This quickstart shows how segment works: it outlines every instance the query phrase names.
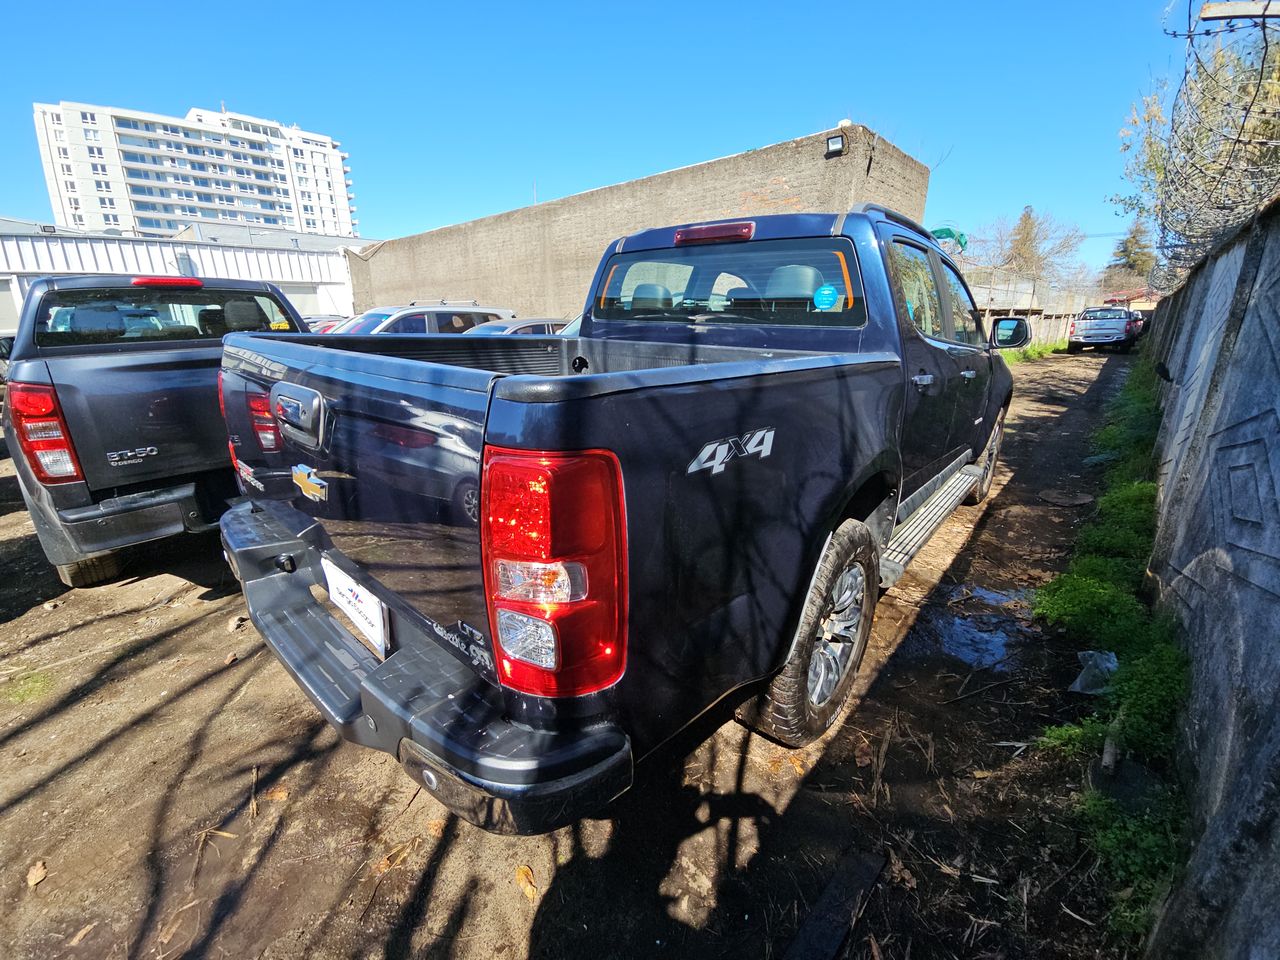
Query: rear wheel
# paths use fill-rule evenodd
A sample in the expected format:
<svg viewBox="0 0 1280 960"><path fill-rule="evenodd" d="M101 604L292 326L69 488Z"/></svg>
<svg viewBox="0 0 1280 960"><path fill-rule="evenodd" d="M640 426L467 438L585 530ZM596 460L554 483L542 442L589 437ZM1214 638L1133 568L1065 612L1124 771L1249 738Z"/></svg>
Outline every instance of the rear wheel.
<svg viewBox="0 0 1280 960"><path fill-rule="evenodd" d="M1002 441L1005 411L1001 410L998 416L985 452L981 462L983 472L978 482L966 497L964 502L969 505L976 505L982 503L988 495L991 487Z"/></svg>
<svg viewBox="0 0 1280 960"><path fill-rule="evenodd" d="M1069 342L1066 349L1068 353L1073 354L1081 352L1083 348L1081 344Z"/></svg>
<svg viewBox="0 0 1280 960"><path fill-rule="evenodd" d="M868 643L879 591L878 550L870 530L858 520L846 520L833 534L819 562L787 662L762 694L739 709L738 718L754 730L787 747L802 747L822 735L830 726L846 702Z"/></svg>
<svg viewBox="0 0 1280 960"><path fill-rule="evenodd" d="M56 570L59 578L66 586L76 588L92 586L118 577L122 569L122 562L119 554L113 553L68 564L56 565Z"/></svg>

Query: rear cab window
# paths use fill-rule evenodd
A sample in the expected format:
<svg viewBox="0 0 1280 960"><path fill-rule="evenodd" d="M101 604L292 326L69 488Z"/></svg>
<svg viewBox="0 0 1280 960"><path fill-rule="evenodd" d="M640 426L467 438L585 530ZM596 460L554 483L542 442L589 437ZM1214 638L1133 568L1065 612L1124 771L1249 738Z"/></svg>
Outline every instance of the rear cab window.
<svg viewBox="0 0 1280 960"><path fill-rule="evenodd" d="M925 336L933 338L941 338L945 336L942 320L941 300L927 251L912 244L895 239L888 247L888 267L895 294L905 310L911 324Z"/></svg>
<svg viewBox="0 0 1280 960"><path fill-rule="evenodd" d="M266 293L201 287L159 287L133 286L52 290L44 296L38 308L33 334L37 347L79 346L149 342L220 340L227 333L257 331L297 332L297 328L283 307Z"/></svg>
<svg viewBox="0 0 1280 960"><path fill-rule="evenodd" d="M773 326L862 327L868 319L853 246L837 238L807 238L690 245L661 250L626 252L614 255L605 266L602 284L595 294L592 313L593 321L709 323Z"/></svg>

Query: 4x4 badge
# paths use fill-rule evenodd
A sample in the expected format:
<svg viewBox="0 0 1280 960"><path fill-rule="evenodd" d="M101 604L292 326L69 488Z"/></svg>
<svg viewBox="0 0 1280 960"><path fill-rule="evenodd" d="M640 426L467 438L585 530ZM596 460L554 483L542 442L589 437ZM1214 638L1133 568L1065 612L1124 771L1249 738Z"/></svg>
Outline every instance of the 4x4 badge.
<svg viewBox="0 0 1280 960"><path fill-rule="evenodd" d="M760 428L746 433L740 438L732 437L707 443L687 468L687 474L709 469L713 475L723 472L727 463L734 457L758 456L761 460L770 456L774 437L774 428Z"/></svg>
<svg viewBox="0 0 1280 960"><path fill-rule="evenodd" d="M327 500L327 482L319 478L313 468L306 465L300 464L292 467L291 473L292 481L308 499L319 502Z"/></svg>

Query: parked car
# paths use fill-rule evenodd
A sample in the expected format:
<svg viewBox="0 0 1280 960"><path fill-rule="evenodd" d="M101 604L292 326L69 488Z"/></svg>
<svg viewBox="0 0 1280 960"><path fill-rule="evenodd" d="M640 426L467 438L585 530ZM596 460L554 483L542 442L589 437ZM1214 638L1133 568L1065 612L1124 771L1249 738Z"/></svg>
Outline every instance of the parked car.
<svg viewBox="0 0 1280 960"><path fill-rule="evenodd" d="M845 704L867 644L877 598L958 504L980 502L990 492L1013 380L994 348L1024 346L1031 332L1022 318L1000 318L989 337L959 270L924 227L878 206L864 206L846 214L796 214L645 230L609 245L594 277L578 338L348 338L338 350L329 339L237 334L227 338L223 374L227 422L247 498L222 517L222 540L255 625L287 670L342 736L397 757L411 777L459 815L491 831L526 833L550 830L591 813L631 786L634 765L719 704L735 704L744 723L792 748L821 736ZM471 450L449 469L479 499L478 521L441 514L412 487L441 468L433 450L446 423ZM266 443L254 433L253 410L272 411Z"/></svg>
<svg viewBox="0 0 1280 960"><path fill-rule="evenodd" d="M517 319L513 317L509 319L495 320L478 324L463 332L468 335L492 336L497 335L551 335L558 334L566 324L564 320L548 318Z"/></svg>
<svg viewBox="0 0 1280 960"><path fill-rule="evenodd" d="M1108 346L1127 353L1131 349L1139 334L1140 324L1127 309L1118 307L1097 307L1085 309L1068 327L1068 352L1074 353L1079 352L1087 346L1096 347Z"/></svg>
<svg viewBox="0 0 1280 960"><path fill-rule="evenodd" d="M324 333L352 318L335 314L326 314L322 315L309 315L302 318L308 331L316 333Z"/></svg>
<svg viewBox="0 0 1280 960"><path fill-rule="evenodd" d="M237 496L224 423L219 411L217 383L224 333L242 331L299 331L302 323L280 291L269 283L177 277L73 276L35 281L26 296L9 362L9 390L2 418L20 488L43 550L65 584L78 588L117 576L122 548L172 535L214 528L229 498ZM261 438L269 411L255 407L249 435Z"/></svg>
<svg viewBox="0 0 1280 960"><path fill-rule="evenodd" d="M346 335L450 333L463 333L482 323L515 319L514 312L504 308L481 306L475 301L440 301L430 304L412 303L405 307L393 309L381 308L368 312L354 322L343 327L339 332Z"/></svg>

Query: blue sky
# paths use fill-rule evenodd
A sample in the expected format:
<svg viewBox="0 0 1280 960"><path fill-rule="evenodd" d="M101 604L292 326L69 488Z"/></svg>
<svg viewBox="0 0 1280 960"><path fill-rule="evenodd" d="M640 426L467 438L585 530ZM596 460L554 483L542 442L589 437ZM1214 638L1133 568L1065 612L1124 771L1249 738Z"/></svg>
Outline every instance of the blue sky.
<svg viewBox="0 0 1280 960"><path fill-rule="evenodd" d="M534 198L550 199L816 132L846 117L870 127L933 168L925 223L972 231L1000 216L1014 219L1026 203L1098 235L1122 231L1126 225L1106 199L1123 187L1118 136L1130 105L1158 76L1181 74L1182 44L1161 33L1162 9L1172 1L1174 21L1185 17L1185 0L1075 0L1069 3L807 2L479 3L262 3L249 6L138 2L118 7L65 2L13 5L5 13L8 43L0 104L0 215L47 221L52 215L38 160L31 110L32 101L76 100L183 115L190 106L226 107L331 134L350 152L362 234L385 239L526 205ZM1116 239L1087 240L1081 255L1094 267L1105 263Z"/></svg>

